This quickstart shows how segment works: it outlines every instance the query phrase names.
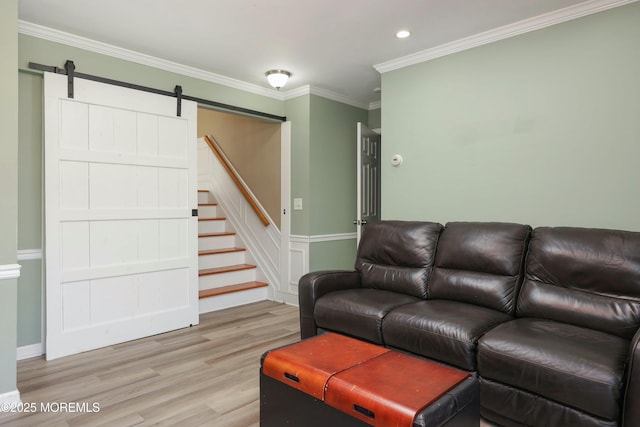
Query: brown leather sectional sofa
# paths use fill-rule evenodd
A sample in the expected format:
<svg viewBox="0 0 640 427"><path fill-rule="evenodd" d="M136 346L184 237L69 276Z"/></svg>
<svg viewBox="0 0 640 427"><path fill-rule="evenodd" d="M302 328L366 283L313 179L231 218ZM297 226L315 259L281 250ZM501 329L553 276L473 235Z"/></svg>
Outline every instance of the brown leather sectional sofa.
<svg viewBox="0 0 640 427"><path fill-rule="evenodd" d="M301 278L299 285L301 336L305 338L327 331L334 331L424 357L475 373L480 379L482 417L503 426L600 426L640 426L640 232L562 227L542 227L533 229L525 224L456 222L445 225L427 222L381 221L367 226L360 242L354 271L324 271L310 273Z"/></svg>

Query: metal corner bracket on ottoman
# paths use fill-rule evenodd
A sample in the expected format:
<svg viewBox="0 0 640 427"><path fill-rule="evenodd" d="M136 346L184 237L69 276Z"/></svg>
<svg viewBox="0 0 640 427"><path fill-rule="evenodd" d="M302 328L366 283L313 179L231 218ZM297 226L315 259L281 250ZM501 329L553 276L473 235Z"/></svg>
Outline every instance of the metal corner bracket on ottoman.
<svg viewBox="0 0 640 427"><path fill-rule="evenodd" d="M333 333L328 333L267 352L261 358L260 383L260 423L261 427L300 426L308 427L333 426L350 426L463 427L480 425L478 379L469 373L382 347Z"/></svg>

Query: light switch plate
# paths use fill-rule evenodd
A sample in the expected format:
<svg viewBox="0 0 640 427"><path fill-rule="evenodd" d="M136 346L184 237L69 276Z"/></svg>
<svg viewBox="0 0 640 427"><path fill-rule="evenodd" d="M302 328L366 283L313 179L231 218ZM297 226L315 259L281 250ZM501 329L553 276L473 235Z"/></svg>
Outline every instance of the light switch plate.
<svg viewBox="0 0 640 427"><path fill-rule="evenodd" d="M296 210L303 210L302 199L303 198L294 198L293 201L293 209Z"/></svg>

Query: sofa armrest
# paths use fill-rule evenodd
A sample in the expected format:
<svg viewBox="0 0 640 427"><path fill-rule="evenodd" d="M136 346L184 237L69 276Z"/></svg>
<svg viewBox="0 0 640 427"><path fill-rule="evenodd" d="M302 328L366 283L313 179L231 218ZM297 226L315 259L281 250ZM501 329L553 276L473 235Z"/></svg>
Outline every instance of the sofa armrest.
<svg viewBox="0 0 640 427"><path fill-rule="evenodd" d="M626 389L624 397L623 416L622 426L635 426L640 418L640 328L635 334L631 342L629 355L627 365Z"/></svg>
<svg viewBox="0 0 640 427"><path fill-rule="evenodd" d="M339 290L346 289L360 288L361 284L360 273L355 271L337 270L331 270L327 271L320 271L308 273L300 278L298 287L300 316L300 330L302 339L317 335L317 328L314 316L314 308L316 300L327 293Z"/></svg>

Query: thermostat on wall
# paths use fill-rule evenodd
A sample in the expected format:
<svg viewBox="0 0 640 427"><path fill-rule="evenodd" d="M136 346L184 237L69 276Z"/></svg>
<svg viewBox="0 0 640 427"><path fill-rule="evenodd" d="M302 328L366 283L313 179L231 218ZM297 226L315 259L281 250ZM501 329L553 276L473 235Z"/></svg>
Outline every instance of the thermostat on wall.
<svg viewBox="0 0 640 427"><path fill-rule="evenodd" d="M398 155L393 155L391 159L391 164L396 167L401 165L403 161L403 159L401 155L397 154Z"/></svg>

